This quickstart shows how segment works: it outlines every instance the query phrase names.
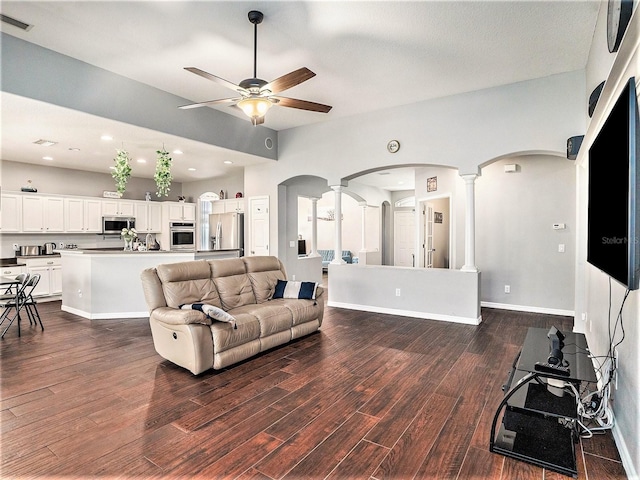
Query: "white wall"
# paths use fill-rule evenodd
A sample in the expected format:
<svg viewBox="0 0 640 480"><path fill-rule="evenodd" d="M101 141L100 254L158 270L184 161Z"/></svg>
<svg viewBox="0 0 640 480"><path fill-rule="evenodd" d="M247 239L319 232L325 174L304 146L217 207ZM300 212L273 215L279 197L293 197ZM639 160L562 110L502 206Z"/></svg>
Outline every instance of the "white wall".
<svg viewBox="0 0 640 480"><path fill-rule="evenodd" d="M546 311L573 316L574 300L576 226L575 221L575 167L573 162L558 156L537 155L503 159L482 168L482 174L476 181L476 261L482 273L482 301L498 307L507 306L523 310ZM517 172L505 173L505 164L517 164ZM555 223L564 223L567 227L563 230L555 230L551 227ZM565 253L559 253L557 247L561 244L565 246ZM510 285L511 293L507 294L504 290L505 285Z"/></svg>
<svg viewBox="0 0 640 480"><path fill-rule="evenodd" d="M53 167L48 167L10 161L2 158L1 165L1 184L3 191L19 191L30 180L39 193L48 194L60 194L101 197L104 191L116 191L115 182L110 173L100 173ZM154 180L134 177L130 177L123 198L135 200L145 200L145 192L150 191L154 201L159 199L155 196L156 188ZM162 197L162 200L170 200L177 201L177 196L182 194L182 184L174 181L171 185L171 197Z"/></svg>
<svg viewBox="0 0 640 480"><path fill-rule="evenodd" d="M593 116L590 120L576 163L577 193L577 212L576 219L578 234L576 261L576 329L585 332L593 355L605 355L609 346L609 325L614 323L625 292L623 287L586 262L588 161L588 150L624 85L631 76L640 77L640 19L636 2L634 15L617 54L610 54L607 49L606 34L607 2L602 0L600 12L586 70L586 80L588 93L606 78L606 83ZM640 474L640 370L640 303L638 290L629 294L622 313L625 335L624 341L618 346L619 358L618 382L613 405L616 421L613 433L629 478L638 478Z"/></svg>

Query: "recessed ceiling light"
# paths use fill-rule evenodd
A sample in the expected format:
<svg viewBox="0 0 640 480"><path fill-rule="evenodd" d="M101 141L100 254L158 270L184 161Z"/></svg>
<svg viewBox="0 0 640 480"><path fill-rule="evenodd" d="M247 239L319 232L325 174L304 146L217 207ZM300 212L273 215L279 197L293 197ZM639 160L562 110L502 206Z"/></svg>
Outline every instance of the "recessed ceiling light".
<svg viewBox="0 0 640 480"><path fill-rule="evenodd" d="M37 144L43 146L52 146L56 144L57 144L57 142L43 139L40 139L32 143Z"/></svg>
<svg viewBox="0 0 640 480"><path fill-rule="evenodd" d="M399 186L400 185L403 185L404 183L404 181L398 181Z"/></svg>
<svg viewBox="0 0 640 480"><path fill-rule="evenodd" d="M137 163L146 163L146 159L145 159L139 158L141 159L137 159Z"/></svg>
<svg viewBox="0 0 640 480"><path fill-rule="evenodd" d="M108 141L114 140L113 139L113 137L109 135L105 135L107 134L100 136L101 140Z"/></svg>
<svg viewBox="0 0 640 480"><path fill-rule="evenodd" d="M47 160L49 161L53 160L53 157L47 156L42 157L43 160Z"/></svg>
<svg viewBox="0 0 640 480"><path fill-rule="evenodd" d="M114 166L110 166L109 169L114 170L115 170L116 167Z"/></svg>
<svg viewBox="0 0 640 480"><path fill-rule="evenodd" d="M226 160L222 163L227 164L233 164L233 162L229 160Z"/></svg>
<svg viewBox="0 0 640 480"><path fill-rule="evenodd" d="M183 154L183 151L182 151L178 149L177 149L172 152L177 155Z"/></svg>
<svg viewBox="0 0 640 480"><path fill-rule="evenodd" d="M188 168L188 171L196 171L196 168L190 167L192 168Z"/></svg>

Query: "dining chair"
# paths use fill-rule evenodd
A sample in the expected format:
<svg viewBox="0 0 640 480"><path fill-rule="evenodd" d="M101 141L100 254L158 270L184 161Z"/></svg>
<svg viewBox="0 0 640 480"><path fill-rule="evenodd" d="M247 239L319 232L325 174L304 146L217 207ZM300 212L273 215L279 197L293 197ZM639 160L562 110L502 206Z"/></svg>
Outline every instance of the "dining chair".
<svg viewBox="0 0 640 480"><path fill-rule="evenodd" d="M32 294L40 281L41 275L39 274L33 274L28 280L23 293L24 297L24 307L28 317L30 325L36 325L39 323L43 331L44 329L37 307L37 303Z"/></svg>
<svg viewBox="0 0 640 480"><path fill-rule="evenodd" d="M0 326L7 320L8 324L0 336L2 339L13 322L18 318L18 336L20 336L20 310L24 307L24 303L26 300L24 293L30 278L29 273L25 273L17 275L14 284L16 288L15 293L6 293L0 296L0 308L3 308L2 314L0 314ZM12 317L10 317L11 310L16 310Z"/></svg>

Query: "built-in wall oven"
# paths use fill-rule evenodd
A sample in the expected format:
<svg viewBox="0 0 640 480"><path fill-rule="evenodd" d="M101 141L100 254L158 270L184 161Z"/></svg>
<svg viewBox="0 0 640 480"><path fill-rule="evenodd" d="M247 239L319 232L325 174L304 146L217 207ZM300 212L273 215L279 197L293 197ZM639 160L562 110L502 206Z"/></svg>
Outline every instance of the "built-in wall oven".
<svg viewBox="0 0 640 480"><path fill-rule="evenodd" d="M170 250L195 250L196 234L195 223L191 222L172 222L170 225Z"/></svg>

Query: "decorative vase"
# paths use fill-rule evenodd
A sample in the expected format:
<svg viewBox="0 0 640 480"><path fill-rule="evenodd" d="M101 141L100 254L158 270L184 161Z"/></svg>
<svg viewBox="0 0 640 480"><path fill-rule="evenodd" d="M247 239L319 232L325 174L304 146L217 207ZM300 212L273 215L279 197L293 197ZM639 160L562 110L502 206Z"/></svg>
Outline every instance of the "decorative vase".
<svg viewBox="0 0 640 480"><path fill-rule="evenodd" d="M124 240L124 251L131 251L133 250L132 245L133 241L133 237L126 237L125 235Z"/></svg>

